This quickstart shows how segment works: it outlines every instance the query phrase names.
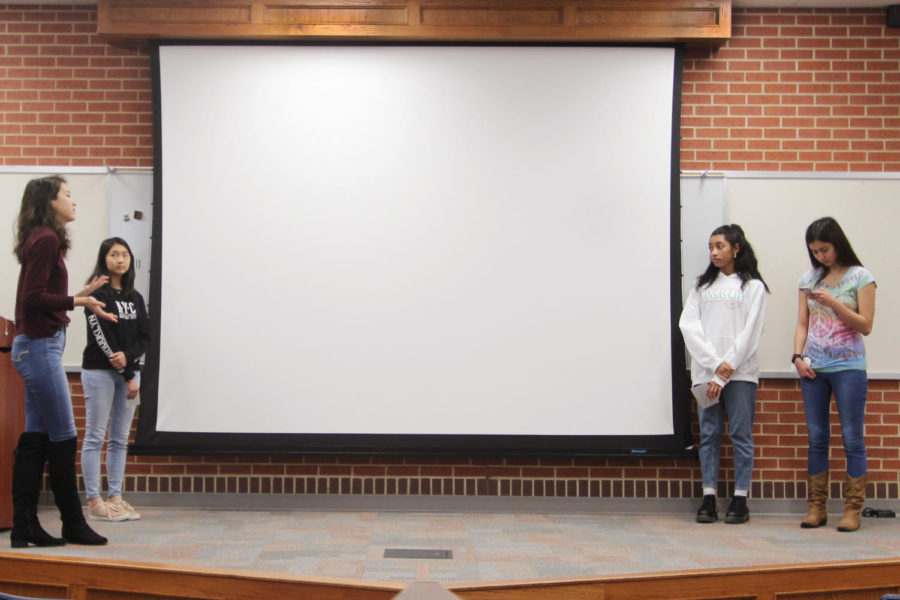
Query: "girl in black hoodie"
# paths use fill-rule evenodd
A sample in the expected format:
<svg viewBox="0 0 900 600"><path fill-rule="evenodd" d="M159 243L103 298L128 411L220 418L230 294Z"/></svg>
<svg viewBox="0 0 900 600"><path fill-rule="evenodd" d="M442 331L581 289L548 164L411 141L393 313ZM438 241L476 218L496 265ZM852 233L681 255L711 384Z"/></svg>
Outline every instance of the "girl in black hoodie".
<svg viewBox="0 0 900 600"><path fill-rule="evenodd" d="M91 294L105 304L108 310L118 316L117 322L105 321L87 310L87 344L83 354L81 378L84 390L86 413L85 434L81 454L82 470L89 507L89 518L116 522L140 519L140 514L122 498L122 486L127 455L127 444L137 403L140 380L140 358L149 347L150 329L144 299L134 288L135 269L130 248L125 240L115 237L102 241L92 278L107 275L110 282ZM106 455L108 487L108 500L104 502L100 495L100 454L108 427L109 433Z"/></svg>

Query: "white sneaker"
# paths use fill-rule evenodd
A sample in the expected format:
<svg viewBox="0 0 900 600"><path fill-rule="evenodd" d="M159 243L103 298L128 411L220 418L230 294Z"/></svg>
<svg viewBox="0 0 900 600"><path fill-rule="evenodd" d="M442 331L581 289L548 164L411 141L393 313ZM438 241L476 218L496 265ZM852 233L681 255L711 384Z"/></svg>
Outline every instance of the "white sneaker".
<svg viewBox="0 0 900 600"><path fill-rule="evenodd" d="M140 513L137 512L132 505L131 505L120 496L118 501L110 503L111 504L119 509L124 510L127 514L127 520L139 520L141 517Z"/></svg>
<svg viewBox="0 0 900 600"><path fill-rule="evenodd" d="M88 515L91 520L101 520L115 522L121 522L129 519L129 514L121 505L117 505L106 502L101 502L98 504L89 505Z"/></svg>

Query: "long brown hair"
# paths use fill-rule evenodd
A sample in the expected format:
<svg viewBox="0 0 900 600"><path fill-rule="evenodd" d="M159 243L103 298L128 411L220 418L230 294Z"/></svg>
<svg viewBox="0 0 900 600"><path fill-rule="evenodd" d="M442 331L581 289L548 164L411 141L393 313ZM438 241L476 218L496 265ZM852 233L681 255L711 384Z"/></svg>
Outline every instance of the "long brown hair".
<svg viewBox="0 0 900 600"><path fill-rule="evenodd" d="M50 202L58 196L62 184L67 183L65 179L58 175L54 175L30 180L26 185L17 222L17 236L14 248L14 253L21 264L24 259L24 248L32 232L38 227L43 226L48 227L54 231L59 239L61 252L64 257L71 245L65 225L59 222Z"/></svg>

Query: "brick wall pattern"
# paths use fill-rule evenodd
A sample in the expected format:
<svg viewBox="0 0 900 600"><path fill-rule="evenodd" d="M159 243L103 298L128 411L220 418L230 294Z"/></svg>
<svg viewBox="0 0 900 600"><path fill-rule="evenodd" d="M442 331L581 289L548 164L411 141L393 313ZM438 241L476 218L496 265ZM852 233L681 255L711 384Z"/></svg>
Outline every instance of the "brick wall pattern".
<svg viewBox="0 0 900 600"><path fill-rule="evenodd" d="M683 87L681 169L818 172L900 172L900 29L888 29L881 9L735 9L732 39L717 49L687 49ZM116 47L102 43L96 36L96 11L93 7L0 5L0 165L152 167L152 116L149 56L145 48ZM218 456L129 457L125 492L287 494L462 495L532 497L686 498L700 495L700 467L695 460L675 459L305 456L225 457ZM764 498L805 498L806 433L799 384L791 380L764 380L760 385L755 429L756 455L752 496ZM866 437L869 452L870 498L897 499L900 475L900 381L871 381L867 406ZM839 497L840 473L844 466L837 415L832 413L832 495ZM70 379L79 433L84 432L83 390L75 376ZM725 444L720 494L729 494L733 473L730 445Z"/></svg>

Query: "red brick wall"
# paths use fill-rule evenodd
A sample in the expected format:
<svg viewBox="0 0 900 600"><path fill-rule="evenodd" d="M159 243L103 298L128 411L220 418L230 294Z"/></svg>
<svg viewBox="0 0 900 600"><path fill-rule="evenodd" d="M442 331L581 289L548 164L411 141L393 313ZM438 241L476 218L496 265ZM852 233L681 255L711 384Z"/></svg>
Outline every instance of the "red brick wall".
<svg viewBox="0 0 900 600"><path fill-rule="evenodd" d="M689 50L684 70L681 163L683 171L702 169L754 171L844 171L865 172L900 171L900 28L885 28L885 10L872 8L855 10L743 10L734 13L732 39L719 50Z"/></svg>
<svg viewBox="0 0 900 600"><path fill-rule="evenodd" d="M689 49L686 54L683 91L682 168L686 170L841 171L900 171L900 29L886 29L881 9L735 10L733 38L719 49ZM0 6L0 165L152 166L149 58L144 50L105 46L95 36L96 11L90 8ZM689 498L699 494L700 476L697 461L665 459L534 459L318 457L130 457L125 491L178 492L329 493L468 495ZM757 460L752 494L758 498L805 497L805 425L797 381L768 380L761 383L755 432ZM875 381L871 383L866 417L872 497L897 499L900 468L900 381ZM843 468L838 422L834 414L833 474ZM79 430L83 425L83 395L76 376L71 380ZM726 444L722 490L732 479L730 449Z"/></svg>
<svg viewBox="0 0 900 600"><path fill-rule="evenodd" d="M114 47L101 43L97 38L96 10L92 7L31 7L0 4L0 165L94 166L152 166L152 103L149 59L146 51Z"/></svg>

